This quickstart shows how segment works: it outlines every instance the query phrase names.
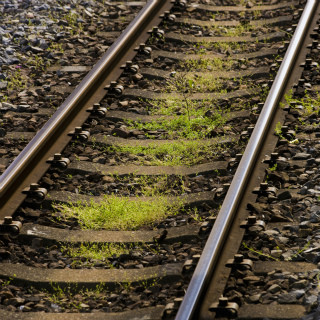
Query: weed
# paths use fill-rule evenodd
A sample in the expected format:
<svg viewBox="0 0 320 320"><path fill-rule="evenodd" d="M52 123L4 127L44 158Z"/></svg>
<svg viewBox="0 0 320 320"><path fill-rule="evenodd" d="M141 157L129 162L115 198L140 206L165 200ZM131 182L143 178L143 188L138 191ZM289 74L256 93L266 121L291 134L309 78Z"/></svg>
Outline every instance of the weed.
<svg viewBox="0 0 320 320"><path fill-rule="evenodd" d="M149 109L151 115L162 115L166 116L166 115L170 116L175 115L180 116L186 114L185 101L180 98L169 97L165 100L157 100L147 101L150 105ZM189 110L190 118L195 116L199 116L204 115L208 110L212 111L212 107L216 101L212 99L205 99L200 101L192 100L188 99Z"/></svg>
<svg viewBox="0 0 320 320"><path fill-rule="evenodd" d="M103 260L107 259L113 256L119 256L122 254L128 254L131 249L121 244L115 244L109 243L103 244L81 243L81 246L67 245L61 245L61 250L66 254L71 257L80 257L88 259Z"/></svg>
<svg viewBox="0 0 320 320"><path fill-rule="evenodd" d="M234 61L230 59L213 58L211 59L205 57L207 56L203 55L198 59L189 59L185 61L181 64L181 68L191 71L205 71L209 69L211 70L209 71L226 71L231 70L234 64Z"/></svg>
<svg viewBox="0 0 320 320"><path fill-rule="evenodd" d="M150 176L142 176L134 178L135 183L139 185L140 194L146 197L151 197L165 195L170 193L173 188L176 191L183 189L184 182L182 177L176 176L171 176L165 175L163 176L154 177Z"/></svg>
<svg viewBox="0 0 320 320"><path fill-rule="evenodd" d="M32 66L33 71L42 72L46 70L50 65L50 61L46 60L42 57L38 55L34 55L28 59L27 62L28 65ZM31 74L32 77L36 76L34 75L36 74Z"/></svg>
<svg viewBox="0 0 320 320"><path fill-rule="evenodd" d="M64 53L64 51L63 47L61 43L52 42L48 48L47 51L56 52Z"/></svg>
<svg viewBox="0 0 320 320"><path fill-rule="evenodd" d="M248 24L239 24L239 25L232 27L223 27L214 25L209 27L208 30L209 31L210 31L216 36L237 37L242 36L246 33L251 32L255 29L252 25Z"/></svg>
<svg viewBox="0 0 320 320"><path fill-rule="evenodd" d="M65 287L66 288L61 288L57 283L51 283L51 293L45 292L47 296L45 299L55 305L57 309L60 309L60 311L64 311L66 309L76 309L78 312L82 310L87 308L85 304L82 302L89 298L90 299L101 299L101 294L106 295L107 292L106 287L102 282L94 288L96 289L85 289L77 290L77 288L72 288L71 284Z"/></svg>
<svg viewBox="0 0 320 320"><path fill-rule="evenodd" d="M170 92L177 92L181 93L183 97L182 102L183 102L184 112L187 116L187 117L190 122L192 103L191 105L190 96L192 94L195 82L191 79L188 79L188 78L184 76L186 75L181 73L173 78L173 79L168 80L166 90Z"/></svg>
<svg viewBox="0 0 320 320"><path fill-rule="evenodd" d="M277 163L276 163L271 167L268 169L272 172L277 170Z"/></svg>
<svg viewBox="0 0 320 320"><path fill-rule="evenodd" d="M105 196L103 201L96 203L92 201L88 204L77 203L77 205L65 204L56 205L56 208L60 210L62 215L68 218L74 218L78 219L80 226L84 229L96 229L119 230L134 230L146 225L151 225L163 219L167 216L177 214L182 207L182 202L178 200L174 202L169 203L169 200L163 196L157 196L151 199L131 199L127 197L118 197L114 195Z"/></svg>
<svg viewBox="0 0 320 320"><path fill-rule="evenodd" d="M14 70L12 70L8 71L7 77L8 84L7 86L8 90L20 90L18 91L25 89L27 85L27 79L23 73L22 74L22 69L20 65L16 65Z"/></svg>
<svg viewBox="0 0 320 320"><path fill-rule="evenodd" d="M201 222L203 221L201 216L198 212L198 209L196 207L192 209L194 210L189 212L191 218L197 222Z"/></svg>
<svg viewBox="0 0 320 320"><path fill-rule="evenodd" d="M185 165L190 166L218 156L221 151L221 147L217 144L213 145L209 140L205 141L197 140L185 141L181 140L176 142L167 143L160 145L138 146L110 146L104 149L108 154L113 153L121 153L137 155L137 161L142 165L161 165L166 166Z"/></svg>
<svg viewBox="0 0 320 320"><path fill-rule="evenodd" d="M65 292L59 285L51 283L51 287L53 292L50 300L54 303L58 304L61 299L65 298L66 294ZM70 294L70 289L69 292Z"/></svg>
<svg viewBox="0 0 320 320"><path fill-rule="evenodd" d="M132 289L132 282L126 281L128 282L122 282L121 285L122 290L129 291Z"/></svg>
<svg viewBox="0 0 320 320"><path fill-rule="evenodd" d="M1 283L1 287L7 287L12 282L13 278L11 277L10 276L8 280L3 280Z"/></svg>
<svg viewBox="0 0 320 320"><path fill-rule="evenodd" d="M299 112L301 116L299 118L300 123L304 123L305 118L309 117L310 115L314 114L318 115L320 110L320 94L316 93L315 97L313 97L308 93L306 93L304 97L300 99L296 99L293 97L293 93L291 89L285 96L285 102L293 108L296 108ZM286 105L283 103L281 103L281 107L283 107Z"/></svg>
<svg viewBox="0 0 320 320"><path fill-rule="evenodd" d="M289 258L287 259L290 261L295 258L302 253L307 250L311 243L311 241L308 241L305 246L301 249L299 250Z"/></svg>
<svg viewBox="0 0 320 320"><path fill-rule="evenodd" d="M261 251L259 251L247 246L245 242L242 242L243 247L246 249L247 249L252 252L258 254L256 255L267 257L265 258L271 259L277 261L278 261L280 260L267 254L265 254Z"/></svg>
<svg viewBox="0 0 320 320"><path fill-rule="evenodd" d="M260 19L262 14L261 11L262 10L254 10L253 15L255 20L256 20Z"/></svg>
<svg viewBox="0 0 320 320"><path fill-rule="evenodd" d="M249 46L248 45L245 41L243 42L236 42L230 41L232 42L214 42L212 45L212 50L216 50L216 51L224 53L227 52L245 52L247 51Z"/></svg>
<svg viewBox="0 0 320 320"><path fill-rule="evenodd" d="M146 176L145 175L139 176L133 174L128 175L130 176L120 177L115 175L111 175L111 179L112 183L110 186L113 194L113 183L119 184L117 187L117 194L120 193L121 195L132 196L143 196L148 197L162 195L176 195L185 193L189 185L188 178L183 176L175 175ZM107 185L105 189L108 194L110 194Z"/></svg>
<svg viewBox="0 0 320 320"><path fill-rule="evenodd" d="M275 133L278 137L279 135L279 138L283 138L282 133L282 126L281 122L277 122L275 129Z"/></svg>
<svg viewBox="0 0 320 320"><path fill-rule="evenodd" d="M146 123L136 122L132 122L128 124L133 128L136 128L140 130L164 130L166 133L166 138L173 139L181 138L190 139L202 139L210 136L211 133L217 128L222 126L228 119L220 113L216 112L210 117L205 117L201 115L197 116L193 116L189 118L187 115L182 115L176 118L168 119Z"/></svg>
<svg viewBox="0 0 320 320"><path fill-rule="evenodd" d="M168 80L165 92L170 93L178 92L183 97L179 98L170 97L165 100L158 100L148 101L151 107L149 112L154 115L169 115L170 117L161 117L154 121L148 122L128 121L129 127L144 131L153 130L163 130L166 138L173 139L179 138L192 139L202 139L210 136L215 129L223 125L227 120L226 116L223 116L221 110L215 110L211 107L216 103L212 99L208 99L200 101L190 99L191 94L195 92L204 92L218 90L225 93L224 85L222 81L213 77L197 77L190 74L179 73L174 77ZM211 116L206 116L208 111Z"/></svg>

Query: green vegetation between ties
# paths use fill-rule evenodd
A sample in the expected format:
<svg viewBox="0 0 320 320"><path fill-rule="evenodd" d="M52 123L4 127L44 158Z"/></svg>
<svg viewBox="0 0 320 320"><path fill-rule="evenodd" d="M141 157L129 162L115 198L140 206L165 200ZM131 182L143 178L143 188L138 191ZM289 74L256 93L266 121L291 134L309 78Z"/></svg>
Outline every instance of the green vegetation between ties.
<svg viewBox="0 0 320 320"><path fill-rule="evenodd" d="M62 245L61 250L71 257L79 257L89 259L100 260L104 260L114 256L119 256L122 254L129 254L130 248L125 246L121 244L108 243L102 244L93 244L81 243L81 246L69 245Z"/></svg>
<svg viewBox="0 0 320 320"><path fill-rule="evenodd" d="M190 118L186 115L182 115L178 117L170 119L162 119L157 121L147 122L142 123L142 122L133 121L127 122L131 128L135 128L139 130L166 130L166 136L170 139L178 138L193 139L203 139L209 137L211 132L218 127L219 127L226 123L227 119L228 118L217 112L210 117L205 117L204 115L194 116Z"/></svg>
<svg viewBox="0 0 320 320"><path fill-rule="evenodd" d="M76 266L83 263L87 266L91 264L93 265L98 260L102 261L111 268L115 268L114 267L111 262L114 257L118 257L122 255L134 254L143 255L147 251L155 255L159 254L160 246L156 243L151 245L138 243L127 243L123 244L113 243L81 243L79 247L79 245L69 243L65 245L62 244L60 248L61 252L66 255L75 259L72 264Z"/></svg>
<svg viewBox="0 0 320 320"><path fill-rule="evenodd" d="M206 57L206 48L211 48L207 46L199 46L197 50L196 48L196 52L197 54L199 50L200 52L200 58L196 59L189 59L182 63L181 66L183 68L190 71L199 71L204 70L204 71L208 70L213 71L226 71L231 70L235 62L231 59L227 59L215 58L210 59Z"/></svg>
<svg viewBox="0 0 320 320"><path fill-rule="evenodd" d="M198 140L182 141L167 143L161 145L137 146L110 146L104 149L108 153L122 153L135 155L138 162L142 165L169 166L185 165L190 166L201 163L210 158L218 156L222 149L220 145L211 143L209 140L205 141Z"/></svg>
<svg viewBox="0 0 320 320"><path fill-rule="evenodd" d="M84 303L89 299L99 300L103 296L103 300L108 293L106 285L102 282L93 289L85 289L83 288L79 290L77 287L72 287L70 284L66 287L61 287L55 283L51 283L51 287L49 291L42 292L42 295L45 295L44 299L47 300L56 305L56 308L60 309L60 312L68 309L80 311L81 310L88 310L89 306ZM38 293L40 292L36 290L31 288L30 293L34 292ZM80 294L81 298L79 300Z"/></svg>
<svg viewBox="0 0 320 320"><path fill-rule="evenodd" d="M6 79L6 80L8 83L7 87L9 91L10 90L22 90L26 88L27 86L27 76L22 72L21 67L20 65L16 65L15 68L16 69L9 69L8 72Z"/></svg>
<svg viewBox="0 0 320 320"><path fill-rule="evenodd" d="M88 204L79 203L75 205L69 204L60 204L55 207L61 211L61 215L67 218L77 218L82 229L91 229L95 230L99 229L114 230L135 230L143 226L151 225L162 220L167 216L177 214L182 207L182 202L178 200L169 202L168 198L163 196L156 196L151 199L131 199L128 197L118 197L114 195L104 196L104 200L97 204L93 201Z"/></svg>
<svg viewBox="0 0 320 320"><path fill-rule="evenodd" d="M283 138L282 133L282 125L280 121L278 122L277 123L275 127L275 134L281 138Z"/></svg>
<svg viewBox="0 0 320 320"><path fill-rule="evenodd" d="M138 146L110 146L104 149L108 153L117 153L116 158L120 154L134 155L135 163L142 165L163 165L167 166L184 165L190 166L216 157L221 148L217 147L218 143L214 145L209 140L203 141L208 138L213 137L217 134L216 129L224 125L227 122L226 109L223 114L220 109L216 107L217 103L212 99L208 99L199 101L191 99L191 95L196 92L219 91L226 93L222 79L212 77L208 79L200 76L193 78L186 73L179 73L168 79L167 84L163 91L168 94L178 92L180 97L175 99L174 95L164 100L157 100L149 101L151 107L149 111L153 115L176 115L170 119L160 118L154 121L145 123L136 121L129 121L127 122L131 129L135 129L147 131L162 130L162 136L166 139L187 139L187 141L169 143L160 145ZM212 44L201 43L196 45L198 51L203 55L203 59L188 60L179 67L187 71L214 69L223 71L227 70L231 70L235 62L230 59L224 60L219 58L209 59L205 59L206 48ZM243 79L239 79L240 86Z"/></svg>
<svg viewBox="0 0 320 320"><path fill-rule="evenodd" d="M227 122L226 109L223 113L219 108L215 108L216 102L212 99L207 99L200 101L192 100L191 95L196 92L204 92L220 90L220 93L226 93L225 85L222 80L213 76L205 77L189 74L179 73L172 78L168 78L166 88L163 90L170 95L177 92L182 96L179 98L170 97L165 100L157 100L149 101L151 108L150 112L154 115L169 116L176 115L170 118L160 117L156 120L149 122L128 121L128 124L133 128L141 130L166 130L166 138L173 139L177 138L194 139L201 139L208 138L213 130Z"/></svg>
<svg viewBox="0 0 320 320"><path fill-rule="evenodd" d="M297 109L301 115L301 117L299 117L300 122L303 122L304 118L309 116L314 113L318 115L320 110L320 94L318 93L313 97L312 98L311 93L306 92L304 97L300 99L297 99L293 98L293 93L291 89L285 96L285 100L286 104L291 105L292 107ZM284 106L283 102L279 105L284 108Z"/></svg>
<svg viewBox="0 0 320 320"><path fill-rule="evenodd" d="M208 74L199 74L191 72L182 72L177 74L173 74L173 76L167 80L167 84L165 90L166 92L170 93L174 92L178 92L181 94L187 93L206 92L212 92L216 91L222 93L226 93L225 86L226 88L226 80L220 78L215 74L210 73ZM225 71L222 65L221 67L221 71Z"/></svg>
<svg viewBox="0 0 320 320"><path fill-rule="evenodd" d="M190 94L189 93L182 98L177 98L169 96L167 99L163 100L162 99L156 100L157 99L151 100L147 100L150 106L150 110L147 110L153 115L161 115L165 116L166 115L170 116L175 115L180 117L186 114L189 118L193 117L204 116L207 111L211 111L217 112L221 110L215 109L217 110L212 110L217 103L214 99L192 100L189 96Z"/></svg>
<svg viewBox="0 0 320 320"><path fill-rule="evenodd" d="M197 54L205 54L209 52L216 52L220 53L233 52L247 52L248 50L248 43L244 41L242 42L231 41L229 42L215 42L211 43L199 42L194 48L194 53ZM208 59L208 61L214 60L212 59ZM205 60L205 55L203 55L203 56ZM224 62L229 60L223 60Z"/></svg>
<svg viewBox="0 0 320 320"><path fill-rule="evenodd" d="M279 261L279 259L272 256L268 254L263 253L262 251L256 250L254 248L250 247L244 242L242 242L243 247L248 250L256 254L256 255L265 257L265 258L277 261Z"/></svg>
<svg viewBox="0 0 320 320"><path fill-rule="evenodd" d="M207 28L209 32L210 30L216 36L235 37L239 37L245 35L246 33L254 31L256 27L248 23L244 23L235 26L225 27L221 26L213 25Z"/></svg>
<svg viewBox="0 0 320 320"><path fill-rule="evenodd" d="M183 193L185 188L186 180L181 176L172 175L150 176L136 176L132 175L134 183L136 184L135 188L142 196L147 197L162 196L170 194L173 188L177 192ZM120 177L119 182L127 184L129 180Z"/></svg>

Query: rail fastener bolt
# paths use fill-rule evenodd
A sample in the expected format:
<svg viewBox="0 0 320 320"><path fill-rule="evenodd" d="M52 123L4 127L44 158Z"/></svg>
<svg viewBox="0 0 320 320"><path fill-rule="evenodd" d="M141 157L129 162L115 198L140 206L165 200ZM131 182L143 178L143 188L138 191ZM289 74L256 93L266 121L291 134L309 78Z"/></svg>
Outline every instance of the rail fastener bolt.
<svg viewBox="0 0 320 320"><path fill-rule="evenodd" d="M57 153L52 157L47 160L47 163L49 163L54 167L60 170L65 170L68 166L70 164L70 160L67 158L63 158L61 154L59 153Z"/></svg>
<svg viewBox="0 0 320 320"><path fill-rule="evenodd" d="M164 38L164 36L165 34L163 30L158 28L157 26L156 26L151 29L153 30L149 30L148 33L152 35L152 36L157 38L160 39Z"/></svg>
<svg viewBox="0 0 320 320"><path fill-rule="evenodd" d="M237 303L233 302L229 302L227 297L220 297L218 302L212 303L210 307L209 306L209 311L217 313L216 314L216 315L221 317L222 316L226 317L233 318L237 317L237 314L239 309L239 305Z"/></svg>
<svg viewBox="0 0 320 320"><path fill-rule="evenodd" d="M75 127L74 131L71 131L68 135L72 136L74 140L75 139L78 139L83 142L84 142L88 140L90 136L90 132L82 129L82 127Z"/></svg>
<svg viewBox="0 0 320 320"><path fill-rule="evenodd" d="M4 220L0 221L0 235L8 235L14 237L18 235L22 227L22 223L19 221L13 221L12 217L11 216L8 216L4 217Z"/></svg>
<svg viewBox="0 0 320 320"><path fill-rule="evenodd" d="M198 235L201 237L202 236L206 236L211 230L213 226L215 221L216 221L216 217L209 217L207 221L204 221L201 225L199 229Z"/></svg>
<svg viewBox="0 0 320 320"><path fill-rule="evenodd" d="M152 52L152 48L151 47L147 47L145 43L141 43L141 44L133 50L137 51L141 54L145 55L150 56Z"/></svg>
<svg viewBox="0 0 320 320"><path fill-rule="evenodd" d="M133 62L131 61L126 61L126 63L120 67L120 68L124 70L125 73L134 74L136 74L139 70L139 66L137 64L133 64Z"/></svg>
<svg viewBox="0 0 320 320"><path fill-rule="evenodd" d="M257 220L257 217L254 215L250 215L246 220L241 222L240 224L240 228L243 228L250 231L260 231L265 230L266 225L264 221L262 220Z"/></svg>
<svg viewBox="0 0 320 320"><path fill-rule="evenodd" d="M232 169L234 167L238 164L239 164L240 161L242 157L242 154L237 154L236 153L235 158L231 158L228 163L228 169Z"/></svg>
<svg viewBox="0 0 320 320"><path fill-rule="evenodd" d="M227 192L230 186L230 183L226 183L221 186L223 187L220 187L216 190L214 195L214 199L217 200L224 196Z"/></svg>
<svg viewBox="0 0 320 320"><path fill-rule="evenodd" d="M227 260L226 267L235 269L246 270L252 270L253 266L253 261L249 259L244 259L243 255L241 254L236 254L233 259L231 259Z"/></svg>
<svg viewBox="0 0 320 320"><path fill-rule="evenodd" d="M182 9L186 8L187 4L188 3L184 0L174 0L170 2L173 3L175 7L180 8L178 9Z"/></svg>
<svg viewBox="0 0 320 320"><path fill-rule="evenodd" d="M192 259L186 260L183 266L182 270L182 274L186 274L193 271L195 268L200 258L200 255L194 255L193 254Z"/></svg>
<svg viewBox="0 0 320 320"><path fill-rule="evenodd" d="M172 319L173 315L176 313L180 306L182 302L183 298L175 298L173 302L168 303L165 307L162 314L162 319Z"/></svg>
<svg viewBox="0 0 320 320"><path fill-rule="evenodd" d="M33 202L37 203L41 203L45 198L47 194L47 189L39 187L40 186L36 183L31 183L29 187L26 188L21 192L28 195L26 196Z"/></svg>
<svg viewBox="0 0 320 320"><path fill-rule="evenodd" d="M307 48L312 49L317 49L319 44L318 40L316 40L314 39L310 45L307 45Z"/></svg>
<svg viewBox="0 0 320 320"><path fill-rule="evenodd" d="M91 113L91 116L101 118L105 117L106 113L107 113L107 109L105 107L101 107L100 103L94 103L92 107L93 108L86 109L88 110L86 111Z"/></svg>
<svg viewBox="0 0 320 320"><path fill-rule="evenodd" d="M112 81L111 80L110 85L105 86L104 90L105 89L109 91L108 92L109 95L118 97L121 96L124 90L124 88L121 84L120 86L116 81Z"/></svg>
<svg viewBox="0 0 320 320"><path fill-rule="evenodd" d="M165 11L164 14L160 15L160 17L164 19L166 21L171 23L175 22L176 18L176 15L172 14L170 14L170 11Z"/></svg>

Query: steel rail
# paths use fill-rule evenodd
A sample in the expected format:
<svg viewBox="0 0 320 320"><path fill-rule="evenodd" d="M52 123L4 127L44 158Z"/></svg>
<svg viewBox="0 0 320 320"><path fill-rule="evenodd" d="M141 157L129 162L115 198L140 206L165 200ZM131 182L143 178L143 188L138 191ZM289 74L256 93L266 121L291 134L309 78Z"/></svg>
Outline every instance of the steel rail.
<svg viewBox="0 0 320 320"><path fill-rule="evenodd" d="M160 14L163 14L166 10L170 10L173 5L169 0L149 0L137 16L127 27L118 39L108 50L54 114L23 150L0 177L0 219L12 215L26 197L22 192L24 188L28 187L32 183L37 182L45 172L49 168L50 164L46 163L47 159L57 153L62 151L71 139L67 134L68 130L72 130L76 127L82 125L89 115L87 109L95 103L100 101L106 94L104 87L121 74L120 65L131 59L137 54L132 50L137 46L148 39L148 29L156 25L161 21ZM39 161L42 161L42 169L35 169Z"/></svg>
<svg viewBox="0 0 320 320"><path fill-rule="evenodd" d="M295 63L299 51L305 38L309 26L318 4L318 0L308 0L294 34L270 91L241 160L213 227L189 285L186 293L176 316L175 320L188 320L194 319L196 311L210 278L213 273L218 261L222 248L235 215L240 201L251 173L253 169L264 139L271 123L273 114L274 114L283 95L285 87Z"/></svg>

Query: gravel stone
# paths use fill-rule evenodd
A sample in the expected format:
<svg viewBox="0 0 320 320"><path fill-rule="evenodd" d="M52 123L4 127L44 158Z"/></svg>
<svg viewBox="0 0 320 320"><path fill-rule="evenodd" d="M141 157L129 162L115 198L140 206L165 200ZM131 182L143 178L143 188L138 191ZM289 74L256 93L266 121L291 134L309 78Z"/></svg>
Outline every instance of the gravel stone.
<svg viewBox="0 0 320 320"><path fill-rule="evenodd" d="M282 200L291 199L292 197L291 193L289 192L291 191L285 190L287 191L280 192L277 197L279 198L277 199L281 201Z"/></svg>
<svg viewBox="0 0 320 320"><path fill-rule="evenodd" d="M316 306L318 305L318 296L316 295L312 295L305 297L305 302L307 305Z"/></svg>
<svg viewBox="0 0 320 320"><path fill-rule="evenodd" d="M111 132L111 134L122 138L126 138L130 135L130 131L125 127L121 127L119 128L114 128Z"/></svg>
<svg viewBox="0 0 320 320"><path fill-rule="evenodd" d="M269 287L267 291L273 294L277 293L277 292L281 291L281 287L279 285L275 284L273 284L273 285Z"/></svg>
<svg viewBox="0 0 320 320"><path fill-rule="evenodd" d="M276 258L280 258L280 257L282 254L282 250L271 250L271 256Z"/></svg>
<svg viewBox="0 0 320 320"><path fill-rule="evenodd" d="M278 299L278 303L283 304L293 304L297 302L297 299L301 298L305 293L305 291L303 290L296 290L289 293L283 294L280 295Z"/></svg>
<svg viewBox="0 0 320 320"><path fill-rule="evenodd" d="M294 160L306 160L312 157L311 156L311 155L307 153L299 153L295 154L292 158Z"/></svg>
<svg viewBox="0 0 320 320"><path fill-rule="evenodd" d="M254 294L256 295L249 296L247 299L249 303L258 303L261 297L261 294Z"/></svg>
<svg viewBox="0 0 320 320"><path fill-rule="evenodd" d="M291 286L292 289L302 289L307 287L309 282L306 280L299 280L301 281L294 282Z"/></svg>

